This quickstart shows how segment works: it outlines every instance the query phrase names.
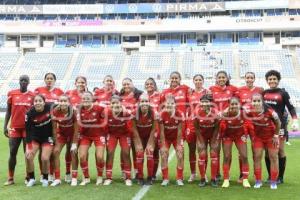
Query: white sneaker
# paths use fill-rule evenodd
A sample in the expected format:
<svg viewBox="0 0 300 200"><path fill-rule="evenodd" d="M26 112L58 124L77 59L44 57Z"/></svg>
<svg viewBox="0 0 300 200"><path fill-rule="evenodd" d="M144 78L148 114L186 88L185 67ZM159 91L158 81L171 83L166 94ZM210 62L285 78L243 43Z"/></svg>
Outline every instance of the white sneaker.
<svg viewBox="0 0 300 200"><path fill-rule="evenodd" d="M25 186L30 187L34 186L36 182L35 179L30 179L27 184L27 185Z"/></svg>
<svg viewBox="0 0 300 200"><path fill-rule="evenodd" d="M84 186L90 183L90 178L84 178L80 184L82 186Z"/></svg>
<svg viewBox="0 0 300 200"><path fill-rule="evenodd" d="M162 181L161 186L168 186L169 182L170 181L166 179Z"/></svg>
<svg viewBox="0 0 300 200"><path fill-rule="evenodd" d="M7 180L4 184L4 186L9 186L14 184L14 180L12 179Z"/></svg>
<svg viewBox="0 0 300 200"><path fill-rule="evenodd" d="M253 187L256 189L258 189L262 187L262 181L256 181L255 185Z"/></svg>
<svg viewBox="0 0 300 200"><path fill-rule="evenodd" d="M61 180L59 179L55 179L51 185L52 186L54 187L57 186L61 184Z"/></svg>
<svg viewBox="0 0 300 200"><path fill-rule="evenodd" d="M188 180L189 183L191 183L195 180L196 176L196 174L191 174Z"/></svg>
<svg viewBox="0 0 300 200"><path fill-rule="evenodd" d="M49 183L49 181L45 179L43 179L42 184L43 187L48 187Z"/></svg>
<svg viewBox="0 0 300 200"><path fill-rule="evenodd" d="M96 183L97 187L98 185L102 185L103 183L103 178L99 176L97 179Z"/></svg>
<svg viewBox="0 0 300 200"><path fill-rule="evenodd" d="M126 179L125 181L125 185L128 186L132 186L132 182L131 179Z"/></svg>
<svg viewBox="0 0 300 200"><path fill-rule="evenodd" d="M49 174L48 179L49 182L53 182L55 180L54 176Z"/></svg>
<svg viewBox="0 0 300 200"><path fill-rule="evenodd" d="M287 146L288 144L288 146L292 145L288 140L286 143Z"/></svg>
<svg viewBox="0 0 300 200"><path fill-rule="evenodd" d="M71 183L72 178L71 175L72 174L66 174L65 177L65 182L67 183Z"/></svg>
<svg viewBox="0 0 300 200"><path fill-rule="evenodd" d="M228 188L230 185L229 179L224 179L222 186L222 188Z"/></svg>
<svg viewBox="0 0 300 200"><path fill-rule="evenodd" d="M176 184L179 186L184 186L183 180L179 179L177 181L176 179Z"/></svg>
<svg viewBox="0 0 300 200"><path fill-rule="evenodd" d="M71 186L77 186L78 184L77 178L72 178L71 182Z"/></svg>
<svg viewBox="0 0 300 200"><path fill-rule="evenodd" d="M112 181L112 179L106 179L103 184L104 185L106 186L111 185Z"/></svg>
<svg viewBox="0 0 300 200"><path fill-rule="evenodd" d="M277 184L278 183L274 182L270 184L270 189L274 189L272 190L277 189Z"/></svg>

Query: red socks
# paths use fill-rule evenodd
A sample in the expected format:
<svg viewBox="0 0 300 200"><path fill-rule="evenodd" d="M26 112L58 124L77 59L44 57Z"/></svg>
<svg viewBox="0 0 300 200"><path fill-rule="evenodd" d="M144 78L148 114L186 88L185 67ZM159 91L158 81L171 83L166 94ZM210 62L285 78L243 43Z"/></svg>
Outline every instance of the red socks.
<svg viewBox="0 0 300 200"><path fill-rule="evenodd" d="M243 179L248 179L249 173L249 164L242 164L242 169Z"/></svg>
<svg viewBox="0 0 300 200"><path fill-rule="evenodd" d="M71 168L71 163L72 159L71 154L69 151L68 154L67 152L65 156L66 170L66 174L70 174Z"/></svg>
<svg viewBox="0 0 300 200"><path fill-rule="evenodd" d="M227 179L229 179L229 175L230 165L228 164L223 164L223 172L224 180Z"/></svg>
<svg viewBox="0 0 300 200"><path fill-rule="evenodd" d="M254 173L256 181L261 181L262 179L262 172L261 168L258 168L254 170Z"/></svg>
<svg viewBox="0 0 300 200"><path fill-rule="evenodd" d="M89 178L89 175L88 162L86 161L82 162L81 161L80 165L82 169L83 174L85 178Z"/></svg>
<svg viewBox="0 0 300 200"><path fill-rule="evenodd" d="M211 153L210 152L211 166L211 178L212 180L216 180L216 177L218 169L218 163L219 161L217 153L213 153L215 152Z"/></svg>
<svg viewBox="0 0 300 200"><path fill-rule="evenodd" d="M153 176L154 168L154 162L153 155L153 151L149 151L149 153L147 150L146 154L147 158L147 169L148 177L152 177Z"/></svg>
<svg viewBox="0 0 300 200"><path fill-rule="evenodd" d="M111 164L106 164L106 178L108 179L112 179L112 171L113 165Z"/></svg>
<svg viewBox="0 0 300 200"><path fill-rule="evenodd" d="M101 162L96 163L97 171L97 175L98 177L102 177L103 175L104 165L105 165L103 161Z"/></svg>
<svg viewBox="0 0 300 200"><path fill-rule="evenodd" d="M169 178L168 167L161 169L162 173L163 180L168 180Z"/></svg>
<svg viewBox="0 0 300 200"><path fill-rule="evenodd" d="M136 152L136 165L138 172L138 178L140 178L140 179L144 177L143 170L144 156L144 152Z"/></svg>
<svg viewBox="0 0 300 200"><path fill-rule="evenodd" d="M199 157L198 165L201 179L205 178L206 170L206 158L207 158L206 154L200 154Z"/></svg>

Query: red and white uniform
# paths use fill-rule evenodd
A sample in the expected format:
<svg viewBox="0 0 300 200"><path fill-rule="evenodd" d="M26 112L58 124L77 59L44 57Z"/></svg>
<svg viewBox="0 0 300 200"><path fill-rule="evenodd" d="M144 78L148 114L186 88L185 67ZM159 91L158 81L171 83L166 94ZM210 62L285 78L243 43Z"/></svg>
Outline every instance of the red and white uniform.
<svg viewBox="0 0 300 200"><path fill-rule="evenodd" d="M243 106L249 107L252 101L252 96L255 94L262 94L263 90L263 88L259 87L254 87L250 89L249 87L245 86L238 88L237 95L239 98L242 105Z"/></svg>
<svg viewBox="0 0 300 200"><path fill-rule="evenodd" d="M34 93L36 94L40 94L44 96L46 101L46 103L56 103L61 95L64 93L61 89L57 88L54 88L50 90L46 87L39 87L35 89Z"/></svg>
<svg viewBox="0 0 300 200"><path fill-rule="evenodd" d="M209 92L205 89L203 89L199 92L194 91L188 96L189 106L189 107L187 111L187 122L186 134L185 138L188 143L195 143L196 141L195 129L194 125L193 114L195 113L195 109L200 105L200 98L204 95L208 93Z"/></svg>
<svg viewBox="0 0 300 200"><path fill-rule="evenodd" d="M250 132L252 136L252 140L254 148L266 148L275 149L279 147L274 147L272 140L276 130L276 127L274 122L273 119L279 119L279 118L277 114L273 109L269 108L266 112L262 113L259 113L251 112L247 115L250 117L251 123L253 126Z"/></svg>
<svg viewBox="0 0 300 200"><path fill-rule="evenodd" d="M7 97L8 95L7 104L11 104L11 120L9 133L9 137L14 138L25 138L26 136L25 123L25 116L26 114L30 109L33 104L34 93L30 91L23 93L18 89L17 89L9 92L8 91Z"/></svg>
<svg viewBox="0 0 300 200"><path fill-rule="evenodd" d="M134 96L133 92L132 92L128 94L123 94L121 97L121 102L122 104L127 110L128 111L132 113L136 111L135 110L137 106L137 100Z"/></svg>
<svg viewBox="0 0 300 200"><path fill-rule="evenodd" d="M78 111L77 120L79 125L80 131L80 136L79 145L89 145L94 142L95 146L105 146L106 126L104 119L104 108L98 105L93 104L92 107L87 109L83 107Z"/></svg>
<svg viewBox="0 0 300 200"><path fill-rule="evenodd" d="M226 109L229 105L229 101L232 97L236 96L237 90L237 88L236 87L231 85L222 87L218 85L214 85L209 88L210 91L212 92L213 100L220 112Z"/></svg>
<svg viewBox="0 0 300 200"><path fill-rule="evenodd" d="M232 144L233 142L238 145L241 145L246 143L247 141L247 137L248 133L247 128L247 120L245 120L243 115L244 115L242 111L239 112L241 113L237 116L233 116L233 115L229 113L226 117L223 116L221 121L220 124L220 132L223 143L228 144Z"/></svg>
<svg viewBox="0 0 300 200"><path fill-rule="evenodd" d="M184 118L182 114L176 110L174 115L172 117L169 112L163 111L160 114L159 124L163 124L164 128L165 144L167 148L170 148L171 144L173 144L174 148L177 148L178 129L179 124L183 122ZM183 140L182 140L180 145L184 146L183 145ZM182 132L181 134L183 134ZM161 145L163 145L162 143Z"/></svg>
<svg viewBox="0 0 300 200"><path fill-rule="evenodd" d="M114 116L111 109L108 109L107 116L107 125L108 129L107 142L107 148L110 149L115 149L118 141L118 139L121 147L122 148L130 148L131 142L131 131L129 128L129 122L131 121L132 117L132 116L128 111L124 109L118 116Z"/></svg>
<svg viewBox="0 0 300 200"><path fill-rule="evenodd" d="M118 94L118 91L116 90L109 91L105 88L104 87L100 89L97 89L94 93L94 97L95 97L97 102L101 105L105 105L106 106L110 105L110 101L113 94Z"/></svg>
<svg viewBox="0 0 300 200"><path fill-rule="evenodd" d="M135 118L136 125L139 136L142 141L144 147L145 147L147 143L150 136L150 135L155 118L155 115L153 111L151 111L151 116L147 115L140 114L136 114L137 118Z"/></svg>
<svg viewBox="0 0 300 200"><path fill-rule="evenodd" d="M82 100L82 94L76 89L72 90L68 90L66 93L66 95L70 98L70 102L73 107L75 108L79 106L81 104Z"/></svg>
<svg viewBox="0 0 300 200"><path fill-rule="evenodd" d="M63 144L69 143L72 142L74 135L74 124L76 121L76 116L75 111L68 111L70 112L66 114L61 112L59 109L54 109L52 113L52 120L56 122L58 126L56 130L57 132L57 142Z"/></svg>
<svg viewBox="0 0 300 200"><path fill-rule="evenodd" d="M211 109L208 114L206 111L201 108L200 108L196 110L195 109L194 120L198 121L198 124L200 133L200 137L204 140L206 144L213 138L213 133L215 128L219 122L219 120L217 114L217 110L212 108Z"/></svg>
<svg viewBox="0 0 300 200"><path fill-rule="evenodd" d="M158 113L160 109L161 99L161 94L159 92L155 91L153 94L149 95L149 100L152 107L153 108L155 113Z"/></svg>

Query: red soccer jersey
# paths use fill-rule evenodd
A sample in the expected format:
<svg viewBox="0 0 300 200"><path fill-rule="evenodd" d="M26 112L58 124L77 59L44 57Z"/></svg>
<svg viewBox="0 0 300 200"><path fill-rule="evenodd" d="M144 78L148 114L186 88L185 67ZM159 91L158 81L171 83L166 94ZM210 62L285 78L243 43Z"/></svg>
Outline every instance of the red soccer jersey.
<svg viewBox="0 0 300 200"><path fill-rule="evenodd" d="M195 109L194 120L198 121L198 124L201 135L205 136L212 135L215 127L219 122L219 120L217 114L217 110L213 109L210 110L209 113L205 113L207 112L201 108L200 108L196 110Z"/></svg>
<svg viewBox="0 0 300 200"><path fill-rule="evenodd" d="M147 115L139 114L135 114L136 118L135 119L137 130L141 138L149 138L155 118L155 114L152 110L150 117L147 113Z"/></svg>
<svg viewBox="0 0 300 200"><path fill-rule="evenodd" d="M34 94L40 94L44 96L46 100L47 103L56 103L61 95L64 93L61 89L57 88L53 88L52 90L48 90L48 88L46 87L39 87L37 88L36 88L34 92L36 93Z"/></svg>
<svg viewBox="0 0 300 200"><path fill-rule="evenodd" d="M167 140L173 140L177 138L178 131L178 127L179 123L180 123L184 120L182 114L176 110L175 114L172 117L169 112L163 111L160 114L159 124L163 124L164 128L164 133L166 141Z"/></svg>
<svg viewBox="0 0 300 200"><path fill-rule="evenodd" d="M102 105L108 106L110 103L111 98L113 94L118 94L118 91L116 90L108 91L104 88L100 88L102 89L97 89L94 93L94 97L95 97L97 102Z"/></svg>
<svg viewBox="0 0 300 200"><path fill-rule="evenodd" d="M57 131L58 134L66 136L69 136L74 134L74 124L76 120L76 115L74 110L70 111L70 113L65 114L60 111L61 110L55 109L52 112L52 120L56 122L58 124Z"/></svg>
<svg viewBox="0 0 300 200"><path fill-rule="evenodd" d="M252 112L248 113L249 119L252 123L254 127L254 135L262 139L268 139L272 138L275 133L275 131L276 127L274 121L271 119L278 119L278 115L277 114L273 109L269 108L265 113L260 113Z"/></svg>
<svg viewBox="0 0 300 200"><path fill-rule="evenodd" d="M106 134L106 125L104 119L105 115L103 107L94 104L92 107L87 109L83 107L79 109L77 117L77 119L80 129L80 134L85 136L92 137L105 136Z"/></svg>
<svg viewBox="0 0 300 200"><path fill-rule="evenodd" d="M155 91L152 95L149 95L149 100L152 107L156 113L158 112L160 108L159 109L161 101L160 97L161 99L161 94L159 92Z"/></svg>
<svg viewBox="0 0 300 200"><path fill-rule="evenodd" d="M76 107L80 105L82 101L82 99L81 94L77 91L79 90L73 89L75 90L70 90L66 92L66 95L70 98L70 102L73 107Z"/></svg>
<svg viewBox="0 0 300 200"><path fill-rule="evenodd" d="M249 87L245 86L238 88L237 96L240 98L240 101L242 105L249 104L251 104L253 94L262 94L263 90L263 88L259 87L253 87L251 90Z"/></svg>
<svg viewBox="0 0 300 200"><path fill-rule="evenodd" d="M108 109L107 116L107 121L108 133L110 134L119 136L124 135L129 135L131 131L130 129L129 131L129 124L132 118L132 116L128 111L124 109L118 116L114 116L111 109Z"/></svg>
<svg viewBox="0 0 300 200"><path fill-rule="evenodd" d="M26 114L30 109L33 104L33 102L34 94L30 91L23 93L18 89L8 92L8 98L7 103L11 105L11 120L10 127L13 128L25 128L25 116Z"/></svg>
<svg viewBox="0 0 300 200"><path fill-rule="evenodd" d="M169 95L175 96L174 97L176 101L176 109L182 113L185 114L187 107L188 101L189 87L185 85L181 85L175 88L170 88L163 90L161 97L161 101L162 103L167 99L165 98Z"/></svg>
<svg viewBox="0 0 300 200"><path fill-rule="evenodd" d="M189 106L189 107L186 114L187 114L187 127L190 131L194 133L195 131L194 123L193 118L193 114L195 113L195 109L200 105L200 99L203 95L207 94L208 91L205 89L204 89L199 92L194 91L188 96Z"/></svg>
<svg viewBox="0 0 300 200"><path fill-rule="evenodd" d="M213 100L220 112L226 109L229 105L229 100L234 96L236 96L237 90L237 88L236 87L231 85L222 87L217 85L213 86L212 86L208 89L212 92L213 98Z"/></svg>
<svg viewBox="0 0 300 200"><path fill-rule="evenodd" d="M130 92L132 93L122 95L121 98L121 102L124 107L130 112L132 113L135 112L137 101L135 97L134 96L133 92Z"/></svg>
<svg viewBox="0 0 300 200"><path fill-rule="evenodd" d="M241 113L237 116L233 116L233 115L229 113L226 117L224 115L222 118L220 123L222 124L223 130L221 130L221 136L225 138L227 137L232 138L240 137L246 134L246 120L244 119L244 115L242 111L239 112Z"/></svg>

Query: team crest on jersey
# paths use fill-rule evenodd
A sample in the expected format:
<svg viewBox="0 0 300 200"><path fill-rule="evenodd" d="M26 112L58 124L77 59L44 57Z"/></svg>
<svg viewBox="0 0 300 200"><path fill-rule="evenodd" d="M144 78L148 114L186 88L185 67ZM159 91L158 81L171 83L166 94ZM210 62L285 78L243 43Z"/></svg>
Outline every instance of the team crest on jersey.
<svg viewBox="0 0 300 200"><path fill-rule="evenodd" d="M20 99L19 95L18 97L17 95L16 99Z"/></svg>
<svg viewBox="0 0 300 200"><path fill-rule="evenodd" d="M95 116L98 114L95 112L93 112L92 115Z"/></svg>
<svg viewBox="0 0 300 200"><path fill-rule="evenodd" d="M178 120L175 120L175 123L178 123Z"/></svg>
<svg viewBox="0 0 300 200"><path fill-rule="evenodd" d="M232 121L228 121L228 123L232 123Z"/></svg>
<svg viewBox="0 0 300 200"><path fill-rule="evenodd" d="M230 94L230 91L225 92L228 94Z"/></svg>

